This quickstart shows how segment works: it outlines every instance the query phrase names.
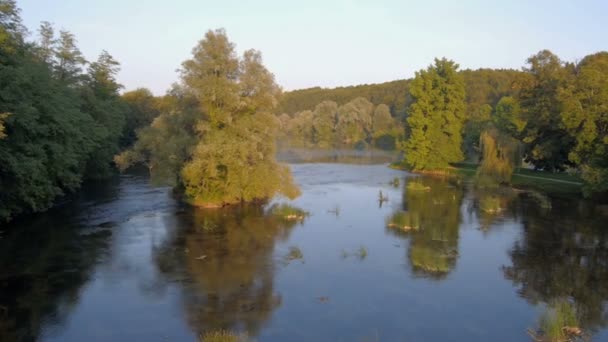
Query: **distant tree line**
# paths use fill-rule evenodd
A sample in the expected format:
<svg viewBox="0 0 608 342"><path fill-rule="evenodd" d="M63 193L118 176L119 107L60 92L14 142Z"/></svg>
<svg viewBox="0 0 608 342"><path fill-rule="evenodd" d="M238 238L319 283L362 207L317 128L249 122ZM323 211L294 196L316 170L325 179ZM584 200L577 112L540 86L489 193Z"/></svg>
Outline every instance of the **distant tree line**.
<svg viewBox="0 0 608 342"><path fill-rule="evenodd" d="M286 114L279 115L280 132L279 139L291 146L328 148L333 147L347 147L364 148L371 146L390 150L395 149L397 139L404 133L400 122L392 117L388 105L380 104L376 106L365 98L359 97L341 106L332 101L324 101L315 106L314 110L307 110L295 113L293 117Z"/></svg>
<svg viewBox="0 0 608 342"><path fill-rule="evenodd" d="M0 222L5 221L21 213L43 211L50 207L58 198L78 189L85 179L106 177L113 172L112 157L122 148L132 143L134 130L149 123L155 112L149 110L156 100L147 90L140 90L120 96L119 91L122 86L115 81L120 64L108 53L103 50L96 61L88 62L82 54L72 33L62 30L57 33L50 23L43 22L39 28L37 41L28 41L28 32L22 23L19 10L14 0L0 0Z"/></svg>

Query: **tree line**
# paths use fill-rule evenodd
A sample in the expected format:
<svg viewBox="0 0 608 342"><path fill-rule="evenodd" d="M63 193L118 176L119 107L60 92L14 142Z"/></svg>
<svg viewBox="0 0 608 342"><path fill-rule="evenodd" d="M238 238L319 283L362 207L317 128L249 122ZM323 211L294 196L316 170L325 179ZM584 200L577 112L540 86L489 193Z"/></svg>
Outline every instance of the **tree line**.
<svg viewBox="0 0 608 342"><path fill-rule="evenodd" d="M384 104L375 105L365 98L358 97L341 106L333 101L324 101L315 106L314 110L307 110L295 113L293 117L284 113L278 117L280 128L279 140L291 146L328 148L333 147L353 147L361 149L370 146L391 150L395 148L396 142L403 132L401 124L391 116L390 108Z"/></svg>
<svg viewBox="0 0 608 342"><path fill-rule="evenodd" d="M37 39L32 41L26 28L22 22L19 9L14 0L0 0L0 223L22 213L43 211L53 205L58 198L77 190L85 179L103 178L113 173L112 157L122 149L132 143L133 130L147 124L154 112L147 109L145 115L136 110L142 103L156 101L149 91L141 90L121 96L118 91L123 87L115 80L120 65L108 52L102 51L96 61L87 61L79 49L74 34L64 30L57 32L49 22L43 22L38 30Z"/></svg>
<svg viewBox="0 0 608 342"><path fill-rule="evenodd" d="M509 183L514 169L524 161L537 169L555 172L571 169L579 172L585 183L584 191L587 195L606 192L608 188L608 95L608 52L601 52L586 56L577 63L565 62L548 50L543 50L529 58L521 76L511 87L511 94L501 97L495 104L489 103L480 104L478 113L474 115L467 108L467 88L463 74L458 72L458 63L444 59L438 59L426 69L418 72L410 84L410 92L413 100L408 109L406 124L406 139L399 145L405 153L404 163L413 170L430 171L447 168L451 164L465 159L463 136L478 134L478 143L473 145L481 155L481 163L478 173L479 178L501 183Z"/></svg>

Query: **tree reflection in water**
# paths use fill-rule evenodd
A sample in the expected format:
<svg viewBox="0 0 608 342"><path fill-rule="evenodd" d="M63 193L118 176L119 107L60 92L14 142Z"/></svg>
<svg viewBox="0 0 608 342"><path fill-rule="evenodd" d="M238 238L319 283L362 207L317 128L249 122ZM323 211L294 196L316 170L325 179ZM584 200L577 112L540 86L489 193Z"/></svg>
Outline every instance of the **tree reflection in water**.
<svg viewBox="0 0 608 342"><path fill-rule="evenodd" d="M408 254L410 264L415 275L438 279L442 279L454 268L458 254L459 226L461 222L461 215L460 208L463 196L462 188L445 180L428 177L422 177L411 179L406 183L403 198L403 211L393 214L393 217L398 216L412 229L403 229L403 226L399 227L387 228L392 232L398 235L410 238L410 244Z"/></svg>
<svg viewBox="0 0 608 342"><path fill-rule="evenodd" d="M608 299L608 231L605 226L605 218L594 212L591 206L577 201L554 201L552 211L541 210L533 203L522 203L524 231L520 240L516 242L509 253L512 265L503 267L504 275L517 286L519 295L532 304L541 304L550 305L555 302L566 301L572 302L578 321L585 330L593 330L607 325L608 321L606 306Z"/></svg>
<svg viewBox="0 0 608 342"><path fill-rule="evenodd" d="M189 323L197 334L219 330L244 332L255 337L274 311L281 303L281 295L274 290L275 267L279 264L275 258L274 251L277 242L284 241L288 238L293 228L302 222L285 220L269 213L260 205L243 205L217 210L187 209L180 217L177 234L171 242L157 253L156 259L158 267L167 275L172 275L183 283L183 303Z"/></svg>
<svg viewBox="0 0 608 342"><path fill-rule="evenodd" d="M13 231L0 239L0 341L35 341L39 339L44 326L50 323L58 324L64 320L78 302L80 289L88 280L95 267L107 251L111 234L111 229L101 227L85 230L81 226L62 223L61 215L44 214L33 221L27 221L23 227L14 227Z"/></svg>

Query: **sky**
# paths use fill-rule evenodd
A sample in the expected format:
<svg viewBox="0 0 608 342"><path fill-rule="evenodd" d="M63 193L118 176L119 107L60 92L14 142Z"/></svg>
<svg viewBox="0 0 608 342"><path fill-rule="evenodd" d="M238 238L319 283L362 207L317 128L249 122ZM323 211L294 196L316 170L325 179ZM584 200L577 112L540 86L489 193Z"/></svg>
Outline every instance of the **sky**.
<svg viewBox="0 0 608 342"><path fill-rule="evenodd" d="M239 53L252 48L262 51L265 64L285 90L313 87L331 87L383 82L413 77L416 71L426 67L437 57L446 57L455 61L463 68L522 68L529 56L543 49L549 49L566 61L576 61L588 54L608 49L608 0L566 0L454 1L308 0L303 1L277 0L270 1L200 0L16 0L22 11L22 18L34 37L40 21L50 21L56 28L69 30L77 36L81 50L88 59L93 61L104 48L122 64L118 78L127 90L145 86L158 95L164 94L171 84L179 79L177 70L199 40L211 29L224 28Z"/></svg>

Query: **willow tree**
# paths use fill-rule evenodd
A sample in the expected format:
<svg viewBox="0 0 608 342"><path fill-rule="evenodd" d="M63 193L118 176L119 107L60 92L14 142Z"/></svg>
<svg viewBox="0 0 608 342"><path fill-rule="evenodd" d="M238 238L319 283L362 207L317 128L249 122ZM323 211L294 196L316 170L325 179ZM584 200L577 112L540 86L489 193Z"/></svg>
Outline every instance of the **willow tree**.
<svg viewBox="0 0 608 342"><path fill-rule="evenodd" d="M408 136L402 147L405 153L405 162L412 170L433 170L447 168L449 163L462 161L464 157L461 147L462 143L462 132L465 115L465 88L462 76L457 71L459 66L454 61L444 59L435 59L435 63L427 68L416 73L415 79L411 82L410 91L414 101L410 107L407 121L408 127Z"/></svg>
<svg viewBox="0 0 608 342"><path fill-rule="evenodd" d="M246 51L241 58L237 57L234 46L228 39L224 30L208 31L205 37L194 49L192 59L185 61L181 70L184 87L197 98L202 114L197 124L199 140L189 161L184 165L181 174L187 202L201 206L220 206L233 203L254 201L271 197L278 192L290 197L297 195L298 191L293 182L288 168L276 162L274 158L277 123L273 115L280 89L275 82L274 77L263 65L260 52L253 50Z"/></svg>

